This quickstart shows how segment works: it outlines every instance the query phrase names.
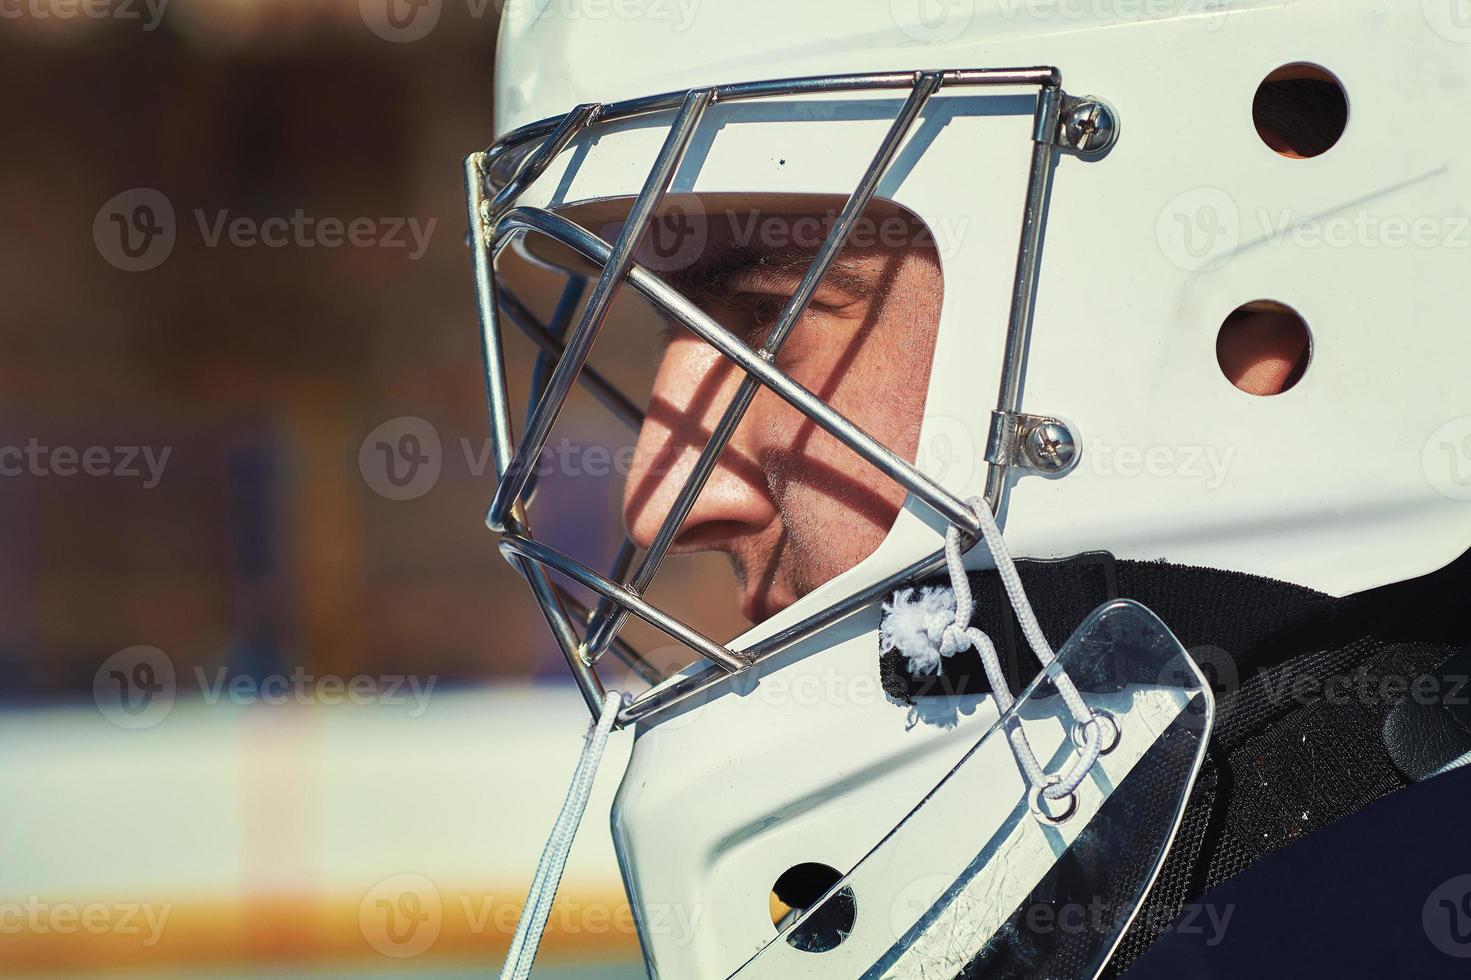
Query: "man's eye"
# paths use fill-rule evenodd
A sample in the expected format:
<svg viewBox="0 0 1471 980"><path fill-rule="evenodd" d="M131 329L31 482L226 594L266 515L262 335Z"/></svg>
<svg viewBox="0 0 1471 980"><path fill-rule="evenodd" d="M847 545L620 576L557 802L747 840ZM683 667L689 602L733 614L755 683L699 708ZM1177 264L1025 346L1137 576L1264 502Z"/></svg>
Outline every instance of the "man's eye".
<svg viewBox="0 0 1471 980"><path fill-rule="evenodd" d="M792 298L790 294L763 290L738 290L719 292L710 290L687 295L706 313L752 348L760 347L778 322ZM690 330L673 315L662 309L656 309L659 325L656 341L656 358L661 358L675 340L694 336ZM804 318L838 314L840 308L813 297L804 312Z"/></svg>
<svg viewBox="0 0 1471 980"><path fill-rule="evenodd" d="M792 295L772 292L751 292L737 294L736 298L740 308L760 323L768 325L775 325L786 310L792 299ZM807 305L803 316L830 315L838 312L838 307L814 297Z"/></svg>
<svg viewBox="0 0 1471 980"><path fill-rule="evenodd" d="M779 319L790 301L790 297L783 297L771 294L748 294L745 305L748 311L763 325L774 325Z"/></svg>

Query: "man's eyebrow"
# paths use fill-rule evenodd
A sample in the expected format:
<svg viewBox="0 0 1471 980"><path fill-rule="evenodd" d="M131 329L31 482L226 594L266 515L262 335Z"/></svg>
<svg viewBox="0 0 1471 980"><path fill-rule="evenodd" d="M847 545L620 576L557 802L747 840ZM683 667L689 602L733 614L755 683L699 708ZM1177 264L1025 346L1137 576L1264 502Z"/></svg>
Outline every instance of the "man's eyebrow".
<svg viewBox="0 0 1471 980"><path fill-rule="evenodd" d="M694 300L718 298L735 277L758 274L791 279L793 287L808 272L816 258L818 249L799 246L767 248L731 243L702 256L689 267L669 273L665 279ZM822 281L824 285L861 297L869 296L876 287L872 277L864 273L861 262L850 250L844 250L833 260Z"/></svg>

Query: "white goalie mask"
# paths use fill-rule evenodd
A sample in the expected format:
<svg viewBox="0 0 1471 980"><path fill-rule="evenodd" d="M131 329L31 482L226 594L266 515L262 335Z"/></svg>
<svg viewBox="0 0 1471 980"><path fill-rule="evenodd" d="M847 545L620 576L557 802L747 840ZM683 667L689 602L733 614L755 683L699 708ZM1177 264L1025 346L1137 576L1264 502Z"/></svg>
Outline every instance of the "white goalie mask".
<svg viewBox="0 0 1471 980"><path fill-rule="evenodd" d="M1132 917L1167 851L1211 730L1212 695L1169 627L1134 602L1105 602L1054 655L1036 630L1005 551L1045 560L1105 550L1115 558L1241 572L1340 596L1427 574L1462 554L1471 535L1471 295L1466 294L1470 140L1447 116L1471 80L1471 30L1448 0L1309 2L1040 3L975 0L951 4L749 1L699 4L507 4L497 56L497 143L467 160L466 176L499 484L487 519L535 596L594 716L603 713L609 684L627 693L615 721L637 733L612 826L650 975L679 978L1012 975L1097 975ZM739 456L781 512L779 482L802 483L803 455L732 450L761 404L801 421L760 438L818 439L855 461L840 477L892 488L875 542L805 578L736 635L713 635L659 600L658 572L673 575L694 512ZM867 400L833 380L840 356L813 382L783 361L820 289L863 232L902 252L917 228L943 289L924 292L934 323L907 322ZM609 506L555 481L543 463L566 425L603 434L574 399L600 402L633 442L660 428L650 531L623 539L631 489ZM732 241L789 255L802 217L807 260L769 311L737 326L685 274ZM973 570L1000 568L1018 624L1038 656L1013 703L970 620L964 573L946 562L946 546ZM904 703L880 682L880 649L900 650L920 675L963 648L980 650L991 690ZM629 338L657 320L726 371L718 399L659 397L659 348ZM1348 114L1301 143L1260 115L1271 82L1309 80L1341 97ZM1107 912L1080 930L1019 930L1019 912L1040 894L1094 898ZM696 606L729 606L738 587L700 569L666 593ZM874 407L898 403L918 413L883 437ZM1242 368L1230 336L1241 325L1267 347ZM830 526L801 540L809 551L845 537ZM684 411L700 436L669 450ZM905 591L935 574L957 591ZM781 242L759 240L774 216Z"/></svg>

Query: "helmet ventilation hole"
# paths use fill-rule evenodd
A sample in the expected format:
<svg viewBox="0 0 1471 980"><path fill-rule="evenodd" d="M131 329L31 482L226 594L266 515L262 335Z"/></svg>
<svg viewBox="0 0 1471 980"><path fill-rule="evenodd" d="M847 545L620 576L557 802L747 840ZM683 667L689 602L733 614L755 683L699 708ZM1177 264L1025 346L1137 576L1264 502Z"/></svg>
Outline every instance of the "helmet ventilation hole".
<svg viewBox="0 0 1471 980"><path fill-rule="evenodd" d="M1270 73L1257 89L1253 102L1253 118L1258 135L1268 147L1282 156L1292 159L1313 158L1326 152L1338 142L1347 126L1349 108L1345 89L1336 77L1318 65L1295 63L1283 66Z"/></svg>
<svg viewBox="0 0 1471 980"><path fill-rule="evenodd" d="M1218 333L1216 347L1218 365L1229 382L1246 393L1259 396L1277 395L1289 390L1299 382L1308 368L1312 353L1312 339L1306 321L1293 309L1277 301L1259 300L1240 306L1226 318Z"/></svg>
<svg viewBox="0 0 1471 980"><path fill-rule="evenodd" d="M842 877L840 872L828 865L817 863L803 863L790 868L779 877L773 886L770 898L771 918L778 931L784 929L816 904ZM786 937L786 942L798 950L817 953L830 951L840 945L851 933L857 918L857 904L853 889L845 886L831 896L804 922Z"/></svg>

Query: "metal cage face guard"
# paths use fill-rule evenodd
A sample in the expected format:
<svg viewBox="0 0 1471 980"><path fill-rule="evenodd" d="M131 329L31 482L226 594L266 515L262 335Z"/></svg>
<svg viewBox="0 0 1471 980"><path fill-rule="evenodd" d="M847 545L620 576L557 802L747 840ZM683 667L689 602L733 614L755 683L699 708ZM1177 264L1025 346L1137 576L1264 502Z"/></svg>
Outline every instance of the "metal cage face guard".
<svg viewBox="0 0 1471 980"><path fill-rule="evenodd" d="M525 577L594 715L606 696L594 666L608 649L655 687L623 708L619 725L650 718L888 594L896 585L939 568L944 556L936 552L740 650L721 644L650 604L643 596L755 396L765 386L973 541L981 534L976 516L962 499L886 447L774 363L926 107L943 90L1035 86L1030 160L997 402L988 438L985 501L994 513L1002 506L1008 471L1016 467L1061 472L1074 460L1069 427L1057 419L1020 414L1020 396L1045 210L1055 158L1063 147L1094 156L1110 148L1118 128L1107 104L1066 94L1055 67L839 75L712 87L610 105L582 104L563 117L523 127L465 162L465 180L498 487L486 517L490 527L501 533L504 557ZM716 103L883 90L907 91L903 104L808 269L759 349L753 349L634 258L708 109ZM528 512L536 462L574 385L580 382L619 419L636 430L643 424L638 407L586 363L614 300L624 283L744 371L744 377L645 554L626 538L607 576L534 539ZM675 113L661 148L616 240L610 242L548 208L517 206L517 199L579 135L600 125L671 110ZM571 324L585 285L573 276L551 322L543 325L497 278L495 259L508 244L533 234L567 246L600 270L576 325ZM504 316L539 348L532 403L521 441L514 442L500 329ZM628 616L636 617L702 656L711 665L661 684L655 669L618 634ZM551 580L549 568L600 597L594 610Z"/></svg>

